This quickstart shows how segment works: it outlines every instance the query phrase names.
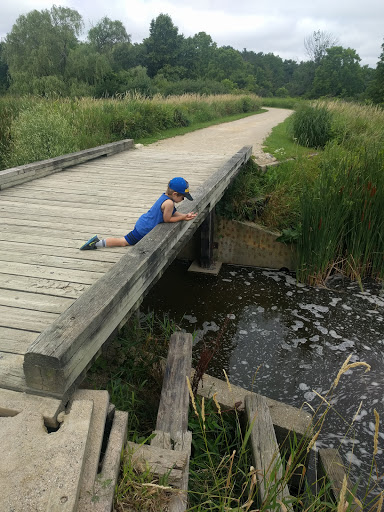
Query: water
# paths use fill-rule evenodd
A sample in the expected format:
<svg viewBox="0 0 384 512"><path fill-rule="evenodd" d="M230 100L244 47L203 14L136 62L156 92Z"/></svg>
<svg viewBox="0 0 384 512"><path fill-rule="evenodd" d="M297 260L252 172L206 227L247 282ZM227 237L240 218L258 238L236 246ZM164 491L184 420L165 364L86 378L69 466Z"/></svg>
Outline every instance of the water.
<svg viewBox="0 0 384 512"><path fill-rule="evenodd" d="M213 345L222 328L220 349L215 355L207 373L222 379L225 368L232 383L291 405L316 410L322 402L317 394L326 395L346 358L351 355L350 363L360 361L368 363L372 369L367 373L364 367L358 367L343 373L331 401L332 407L317 443L317 447L339 448L345 463L350 464L352 482L360 480L361 488L365 488L371 468L375 425L374 408L384 419L384 375L383 371L384 325L384 302L379 283L364 282L364 291L355 283L336 278L330 283L331 289L315 288L297 283L293 274L247 267L223 266L218 277L187 272L188 264L178 261L173 264L149 294L143 305L143 311L152 310L159 314L167 313L186 331L195 333L194 354L195 360L203 345ZM380 428L378 453L376 459L379 476L384 473L384 429Z"/></svg>

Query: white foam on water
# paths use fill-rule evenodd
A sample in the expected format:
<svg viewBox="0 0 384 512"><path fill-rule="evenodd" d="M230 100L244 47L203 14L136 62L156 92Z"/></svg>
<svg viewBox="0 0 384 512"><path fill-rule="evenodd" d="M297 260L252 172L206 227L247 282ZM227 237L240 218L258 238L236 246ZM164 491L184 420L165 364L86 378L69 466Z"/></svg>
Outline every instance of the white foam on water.
<svg viewBox="0 0 384 512"><path fill-rule="evenodd" d="M353 308L345 304L342 304L342 308L348 311L351 311L352 309Z"/></svg>
<svg viewBox="0 0 384 512"><path fill-rule="evenodd" d="M319 335L315 335L311 337L310 336L309 341L311 341L316 342L320 340L320 336Z"/></svg>
<svg viewBox="0 0 384 512"><path fill-rule="evenodd" d="M309 390L311 388L305 383L300 383L299 385L299 389L305 391Z"/></svg>
<svg viewBox="0 0 384 512"><path fill-rule="evenodd" d="M232 320L236 318L237 317L233 314L227 314L227 318L229 319L233 319Z"/></svg>
<svg viewBox="0 0 384 512"><path fill-rule="evenodd" d="M248 286L249 286L252 284L248 281L244 281L244 284Z"/></svg>
<svg viewBox="0 0 384 512"><path fill-rule="evenodd" d="M307 402L311 402L316 396L316 394L315 393L311 391L312 392L308 392L304 393L304 398L305 398Z"/></svg>
<svg viewBox="0 0 384 512"><path fill-rule="evenodd" d="M315 325L315 326L321 333L325 335L328 334L328 329L324 327L323 327L320 325Z"/></svg>
<svg viewBox="0 0 384 512"><path fill-rule="evenodd" d="M337 339L342 339L342 336L338 335L335 330L329 330L329 334L332 338Z"/></svg>
<svg viewBox="0 0 384 512"><path fill-rule="evenodd" d="M302 309L307 310L313 314L318 318L323 318L325 317L319 313L325 313L329 312L329 307L315 304L305 304L299 303L299 307Z"/></svg>
<svg viewBox="0 0 384 512"><path fill-rule="evenodd" d="M342 298L332 298L331 302L329 304L334 307L337 306L338 302L342 301Z"/></svg>
<svg viewBox="0 0 384 512"><path fill-rule="evenodd" d="M361 466L362 462L352 451L348 451L345 456L348 462L355 465L359 467Z"/></svg>
<svg viewBox="0 0 384 512"><path fill-rule="evenodd" d="M232 279L224 278L222 278L222 281L225 282L232 282Z"/></svg>
<svg viewBox="0 0 384 512"><path fill-rule="evenodd" d="M289 296L293 296L293 292L291 291L289 291L285 293L287 294L285 295Z"/></svg>
<svg viewBox="0 0 384 512"><path fill-rule="evenodd" d="M184 319L188 321L188 322L192 324L197 322L197 318L195 316L189 315L184 315L183 318Z"/></svg>
<svg viewBox="0 0 384 512"><path fill-rule="evenodd" d="M260 306L259 307L258 305L257 310L259 313L263 313L265 310L265 308Z"/></svg>
<svg viewBox="0 0 384 512"><path fill-rule="evenodd" d="M355 344L353 341L349 340L344 340L343 343L336 345L331 345L330 343L326 343L326 344L330 349L334 351L338 351L345 352L346 350L355 346ZM349 372L345 372L346 374Z"/></svg>
<svg viewBox="0 0 384 512"><path fill-rule="evenodd" d="M307 340L306 338L302 338L298 339L294 339L292 340L293 348L297 348L300 344L304 344L308 341Z"/></svg>
<svg viewBox="0 0 384 512"><path fill-rule="evenodd" d="M271 311L272 310L274 311L278 309L278 306L275 305L271 307Z"/></svg>
<svg viewBox="0 0 384 512"><path fill-rule="evenodd" d="M291 327L290 327L293 331L297 331L302 328L304 327L304 323L301 321L295 321L295 324L291 325Z"/></svg>
<svg viewBox="0 0 384 512"><path fill-rule="evenodd" d="M248 333L248 331L246 330L241 330L240 329L239 334L243 335L247 335Z"/></svg>

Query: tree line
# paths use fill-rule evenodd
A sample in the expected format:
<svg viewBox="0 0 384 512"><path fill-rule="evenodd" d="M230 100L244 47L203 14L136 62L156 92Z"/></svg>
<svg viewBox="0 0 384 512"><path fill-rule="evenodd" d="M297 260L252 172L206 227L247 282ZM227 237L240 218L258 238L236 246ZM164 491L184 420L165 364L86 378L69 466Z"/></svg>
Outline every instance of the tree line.
<svg viewBox="0 0 384 512"><path fill-rule="evenodd" d="M33 94L43 96L55 95L77 97L82 96L105 97L134 92L149 96L159 93L166 96L188 93L210 94L250 92L263 96L317 98L327 96L384 103L384 47L376 69L360 65L361 59L354 49L341 47L330 34L316 31L304 41L309 60L299 62L284 59L272 53L255 52L244 49L239 51L230 46L218 46L206 32L200 32L191 37L184 37L167 14L160 14L150 22L149 36L140 43L132 43L131 38L122 22L104 17L88 31L86 41L79 40L84 28L82 16L75 10L66 7L54 6L49 10L34 10L18 18L4 41L0 43L0 94Z"/></svg>

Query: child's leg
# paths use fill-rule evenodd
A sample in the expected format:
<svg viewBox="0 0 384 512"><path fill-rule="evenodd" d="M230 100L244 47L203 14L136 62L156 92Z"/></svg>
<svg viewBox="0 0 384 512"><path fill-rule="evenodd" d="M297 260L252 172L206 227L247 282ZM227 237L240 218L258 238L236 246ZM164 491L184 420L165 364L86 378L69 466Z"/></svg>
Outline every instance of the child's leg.
<svg viewBox="0 0 384 512"><path fill-rule="evenodd" d="M115 238L111 237L105 239L106 247L121 247L128 246L130 245L128 243L124 237Z"/></svg>

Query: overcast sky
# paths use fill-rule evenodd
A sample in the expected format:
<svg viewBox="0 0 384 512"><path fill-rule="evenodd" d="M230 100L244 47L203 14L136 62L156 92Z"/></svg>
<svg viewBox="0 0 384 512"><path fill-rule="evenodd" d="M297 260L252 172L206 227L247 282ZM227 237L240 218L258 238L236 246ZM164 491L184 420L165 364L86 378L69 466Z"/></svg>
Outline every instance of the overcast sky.
<svg viewBox="0 0 384 512"><path fill-rule="evenodd" d="M284 59L307 60L304 47L304 38L319 30L330 33L337 38L341 46L355 49L360 57L362 66L366 64L375 68L381 53L381 48L384 38L384 0L378 0L300 0L237 0L167 0L56 0L56 5L69 7L79 12L83 17L87 30L105 16L113 20L120 20L132 38L132 42L140 42L149 35L149 23L161 13L169 14L181 33L187 37L203 31L210 35L219 46L228 45L240 50L244 48L257 52L273 53ZM0 15L0 38L4 38L20 15L33 10L51 9L53 2L48 0L1 0Z"/></svg>

